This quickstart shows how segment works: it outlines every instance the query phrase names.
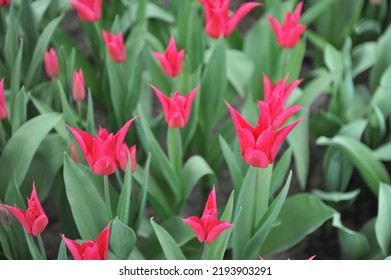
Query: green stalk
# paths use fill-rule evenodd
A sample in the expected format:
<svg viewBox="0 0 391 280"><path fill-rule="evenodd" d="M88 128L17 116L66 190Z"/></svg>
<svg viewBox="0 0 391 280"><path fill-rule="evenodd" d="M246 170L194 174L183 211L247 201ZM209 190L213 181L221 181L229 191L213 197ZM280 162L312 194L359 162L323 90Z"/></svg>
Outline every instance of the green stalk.
<svg viewBox="0 0 391 280"><path fill-rule="evenodd" d="M0 147L3 148L4 148L5 144L6 144L5 135L3 127L3 124L1 120L0 121Z"/></svg>
<svg viewBox="0 0 391 280"><path fill-rule="evenodd" d="M267 168L257 168L255 178L255 189L254 200L255 198L254 221L253 226L256 227L268 209L269 205L270 193L270 188L273 168L273 164L269 164Z"/></svg>
<svg viewBox="0 0 391 280"><path fill-rule="evenodd" d="M103 176L104 180L104 187L105 201L109 219L112 219L112 212L110 198L109 190L109 186L108 175L105 175Z"/></svg>
<svg viewBox="0 0 391 280"><path fill-rule="evenodd" d="M208 245L205 239L204 244L204 248L202 256L202 260L208 260Z"/></svg>
<svg viewBox="0 0 391 280"><path fill-rule="evenodd" d="M288 59L288 55L289 49L283 48L283 60L282 64L283 62L281 69L281 77L279 78L283 79L285 79L283 78L287 75L286 72L287 65Z"/></svg>
<svg viewBox="0 0 391 280"><path fill-rule="evenodd" d="M45 260L47 259L46 254L46 253L43 242L41 235L38 235L37 238L39 246L40 251L43 258Z"/></svg>

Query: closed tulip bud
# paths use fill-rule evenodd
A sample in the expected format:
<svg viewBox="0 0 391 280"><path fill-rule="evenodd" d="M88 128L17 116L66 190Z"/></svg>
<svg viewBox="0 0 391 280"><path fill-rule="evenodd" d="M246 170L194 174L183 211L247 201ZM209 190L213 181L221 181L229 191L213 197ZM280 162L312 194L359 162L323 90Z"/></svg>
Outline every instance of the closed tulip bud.
<svg viewBox="0 0 391 280"><path fill-rule="evenodd" d="M107 49L109 53L112 60L116 63L121 63L125 61L126 59L126 50L124 44L123 36L121 32L117 35L111 34L107 32L104 30L102 30L102 35Z"/></svg>
<svg viewBox="0 0 391 280"><path fill-rule="evenodd" d="M45 51L44 56L44 62L46 74L51 78L56 77L59 73L59 64L56 52L52 47L49 51Z"/></svg>
<svg viewBox="0 0 391 280"><path fill-rule="evenodd" d="M73 99L78 102L80 102L84 100L85 98L85 91L84 78L83 73L81 68L78 72L76 71L74 71L73 76L73 80L72 89Z"/></svg>
<svg viewBox="0 0 391 280"><path fill-rule="evenodd" d="M93 22L97 21L101 18L102 8L102 0L77 0L75 1L71 1L70 3L77 12L81 20L89 22Z"/></svg>
<svg viewBox="0 0 391 280"><path fill-rule="evenodd" d="M183 50L177 51L175 40L173 36L171 36L170 39L169 43L164 53L154 52L153 53L156 58L159 62L161 66L163 71L167 76L171 77L175 77L179 75L182 69L182 64L184 57L184 55L185 51Z"/></svg>

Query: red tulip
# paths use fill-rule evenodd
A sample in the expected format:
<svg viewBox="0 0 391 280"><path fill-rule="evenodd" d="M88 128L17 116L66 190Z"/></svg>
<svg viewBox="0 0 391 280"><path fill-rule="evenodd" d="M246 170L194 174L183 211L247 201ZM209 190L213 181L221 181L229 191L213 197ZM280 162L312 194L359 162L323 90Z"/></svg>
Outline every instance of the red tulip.
<svg viewBox="0 0 391 280"><path fill-rule="evenodd" d="M194 231L198 239L201 243L205 241L209 244L213 242L219 235L223 231L228 228L232 226L232 224L223 221L219 221L217 215L217 206L215 188L213 187L212 191L209 196L202 215L201 218L194 216L184 219L184 220Z"/></svg>
<svg viewBox="0 0 391 280"><path fill-rule="evenodd" d="M121 169L125 172L127 167L129 157L130 155L131 173L135 172L137 164L136 159L136 145L134 145L129 148L128 147L126 144L122 144L122 145L120 153L120 165Z"/></svg>
<svg viewBox="0 0 391 280"><path fill-rule="evenodd" d="M205 13L206 25L206 33L210 36L217 39L222 35L225 37L228 37L241 20L254 8L261 5L260 3L252 2L242 4L236 12L231 16L229 14L229 8L230 0L198 0L203 5Z"/></svg>
<svg viewBox="0 0 391 280"><path fill-rule="evenodd" d="M68 126L68 127L77 141L84 156L92 171L97 174L102 175L109 175L115 172L118 167L120 167L122 146L127 132L131 124L136 117L127 122L115 135L112 133L108 133L106 129L100 128L98 135L94 137L87 132L74 128Z"/></svg>
<svg viewBox="0 0 391 280"><path fill-rule="evenodd" d="M190 109L196 93L199 87L197 87L190 91L186 97L181 96L178 92L175 92L173 99L166 96L158 89L154 86L150 85L151 86L162 105L165 118L166 122L169 127L176 128L180 128L185 126L187 122L190 115Z"/></svg>
<svg viewBox="0 0 391 280"><path fill-rule="evenodd" d="M276 38L279 45L284 48L292 48L296 45L302 34L305 31L306 27L305 25L299 25L299 21L300 19L303 2L300 2L297 6L293 14L287 12L284 22L282 26L274 17L268 16L270 22L275 33Z"/></svg>
<svg viewBox="0 0 391 280"><path fill-rule="evenodd" d="M84 78L83 73L81 68L78 72L74 70L73 77L72 92L73 98L75 101L80 102L84 100L85 98L85 91Z"/></svg>
<svg viewBox="0 0 391 280"><path fill-rule="evenodd" d="M73 240L69 239L62 235L62 239L63 239L67 247L75 260L107 260L108 252L110 229L111 221L102 232L98 236L95 241L89 240L80 244Z"/></svg>
<svg viewBox="0 0 391 280"><path fill-rule="evenodd" d="M273 85L269 79L266 75L263 76L264 84L264 100L269 106L272 122L272 126L277 129L282 126L289 117L298 111L302 109L302 107L298 105L294 105L284 109L286 103L289 97L296 87L300 84L302 80L297 80L291 83L292 84L287 84L288 80L288 76L282 81L278 81Z"/></svg>
<svg viewBox="0 0 391 280"><path fill-rule="evenodd" d="M266 168L269 164L273 163L280 146L286 137L290 132L301 120L301 119L276 131L275 130L272 125L272 117L269 109L269 105L263 101L258 101L260 113L256 127L251 126L239 113L226 102L228 108L232 118L238 137L243 159L246 163L259 168Z"/></svg>
<svg viewBox="0 0 391 280"><path fill-rule="evenodd" d="M59 65L57 56L56 52L52 47L49 51L45 51L44 56L44 62L46 74L51 78L55 77L58 75L59 71Z"/></svg>
<svg viewBox="0 0 391 280"><path fill-rule="evenodd" d="M7 118L8 114L7 107L5 99L4 86L4 78L0 80L0 120Z"/></svg>
<svg viewBox="0 0 391 280"><path fill-rule="evenodd" d="M117 63L121 63L125 61L126 59L126 53L122 32L117 35L111 34L107 32L104 30L102 30L102 35L108 51L112 60Z"/></svg>
<svg viewBox="0 0 391 280"><path fill-rule="evenodd" d="M0 0L0 9L1 7L6 5L6 6L10 5L11 1L12 0Z"/></svg>
<svg viewBox="0 0 391 280"><path fill-rule="evenodd" d="M26 232L35 236L39 235L43 232L46 227L48 223L48 218L44 212L38 197L35 186L34 181L31 195L28 201L28 207L26 211L7 205L2 205L9 210L22 225Z"/></svg>
<svg viewBox="0 0 391 280"><path fill-rule="evenodd" d="M97 21L101 18L102 6L102 0L77 0L75 1L71 1L70 3L77 12L81 20L89 22L93 22Z"/></svg>
<svg viewBox="0 0 391 280"><path fill-rule="evenodd" d="M153 52L156 58L160 63L163 70L166 75L170 77L175 77L180 74L182 67L182 62L184 58L184 55L185 51L183 50L177 51L175 40L173 36L171 36L170 39L169 43L166 49L164 54L157 52Z"/></svg>

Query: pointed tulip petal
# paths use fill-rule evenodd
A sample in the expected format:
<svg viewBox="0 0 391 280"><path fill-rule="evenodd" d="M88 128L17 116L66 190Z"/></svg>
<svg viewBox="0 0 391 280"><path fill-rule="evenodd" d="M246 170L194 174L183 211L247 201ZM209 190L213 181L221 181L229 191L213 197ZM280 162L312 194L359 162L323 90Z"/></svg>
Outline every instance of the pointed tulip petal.
<svg viewBox="0 0 391 280"><path fill-rule="evenodd" d="M201 243L205 241L205 233L203 228L199 222L199 218L195 216L191 216L193 217L190 217L182 220L186 223L193 229L195 233L197 238Z"/></svg>
<svg viewBox="0 0 391 280"><path fill-rule="evenodd" d="M230 34L231 34L234 29L242 19L256 7L262 5L261 3L251 2L247 3L245 3L240 6L237 11L233 14L228 23L227 31L226 32L225 37L226 37Z"/></svg>
<svg viewBox="0 0 391 280"><path fill-rule="evenodd" d="M213 227L209 233L208 234L207 239L206 237L206 242L209 244L213 242L219 235L221 232L227 229L232 226L232 224L222 221L220 222L219 222L217 226Z"/></svg>

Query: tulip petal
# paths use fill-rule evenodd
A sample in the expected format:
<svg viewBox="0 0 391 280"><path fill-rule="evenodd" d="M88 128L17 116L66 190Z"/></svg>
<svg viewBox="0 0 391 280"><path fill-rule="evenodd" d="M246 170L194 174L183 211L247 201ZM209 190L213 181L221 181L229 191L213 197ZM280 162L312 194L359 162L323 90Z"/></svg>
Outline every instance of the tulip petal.
<svg viewBox="0 0 391 280"><path fill-rule="evenodd" d="M97 14L89 7L82 3L74 1L71 1L70 3L77 12L80 18L81 19L88 22L93 22L97 20L99 18Z"/></svg>
<svg viewBox="0 0 391 280"><path fill-rule="evenodd" d="M228 24L227 29L224 35L226 37L230 35L234 29L238 24L247 14L251 12L251 10L258 6L260 6L263 4L254 2L248 2L250 3L245 3L241 5L240 6L238 9L232 16L229 20Z"/></svg>
<svg viewBox="0 0 391 280"><path fill-rule="evenodd" d="M32 235L37 236L42 233L48 224L48 219L46 215L44 213L34 220L32 227Z"/></svg>
<svg viewBox="0 0 391 280"><path fill-rule="evenodd" d="M244 155L247 150L255 147L255 139L253 134L248 129L244 129L240 128L238 130L237 128L237 133L240 147L241 149L242 155Z"/></svg>
<svg viewBox="0 0 391 280"><path fill-rule="evenodd" d="M201 243L205 241L205 232L201 224L200 225L200 220L199 218L195 216L192 216L190 217L182 220L186 223L193 229L195 233L197 238Z"/></svg>
<svg viewBox="0 0 391 280"><path fill-rule="evenodd" d="M245 162L250 165L256 167L261 168L265 168L267 167L269 163L269 159L267 155L262 151L254 149L248 149L244 155L243 157Z"/></svg>
<svg viewBox="0 0 391 280"><path fill-rule="evenodd" d="M133 121L139 117L137 116L134 117L126 122L120 130L116 133L115 138L115 147L116 155L119 160L120 157L120 153L122 145L124 141L129 128Z"/></svg>
<svg viewBox="0 0 391 280"><path fill-rule="evenodd" d="M162 54L158 52L153 52L153 53L156 58L160 63L163 70L165 74L171 77L173 76L173 72L174 72L170 63L163 54Z"/></svg>
<svg viewBox="0 0 391 280"><path fill-rule="evenodd" d="M102 175L108 175L112 174L116 171L117 167L116 164L111 157L105 156L97 160L92 167L92 171L97 174Z"/></svg>
<svg viewBox="0 0 391 280"><path fill-rule="evenodd" d="M82 260L81 249L81 245L74 241L65 237L66 236L62 235L61 236L68 249L71 253L74 259L77 260Z"/></svg>
<svg viewBox="0 0 391 280"><path fill-rule="evenodd" d="M213 38L217 39L222 35L224 34L225 27L226 25L225 20L222 14L219 9L216 7L211 9L210 10L210 15L208 20L206 23L206 33Z"/></svg>
<svg viewBox="0 0 391 280"><path fill-rule="evenodd" d="M111 220L110 222L105 228L99 235L95 241L99 249L100 256L102 256L104 260L107 259L108 253L109 238L110 232Z"/></svg>
<svg viewBox="0 0 391 280"><path fill-rule="evenodd" d="M222 221L220 221L217 226L213 227L210 232L209 232L207 236L206 241L208 244L212 243L219 235L221 232L228 228L232 226L232 224Z"/></svg>
<svg viewBox="0 0 391 280"><path fill-rule="evenodd" d="M271 151L271 155L273 162L274 160L274 159L280 146L286 137L297 124L303 120L304 119L300 119L295 122L281 129L275 133L275 137L273 145Z"/></svg>
<svg viewBox="0 0 391 280"><path fill-rule="evenodd" d="M276 129L277 129L283 125L289 117L290 117L297 112L302 109L302 106L298 105L294 105L289 107L283 111L274 119L273 123L273 127Z"/></svg>
<svg viewBox="0 0 391 280"><path fill-rule="evenodd" d="M210 215L215 216L216 220L217 218L217 207L216 196L215 187L213 186L212 190L208 197L202 216L206 215Z"/></svg>
<svg viewBox="0 0 391 280"><path fill-rule="evenodd" d="M284 45L284 32L281 25L280 24L276 19L271 16L267 16L267 17L269 21L270 22L275 34L277 42L282 46Z"/></svg>
<svg viewBox="0 0 391 280"><path fill-rule="evenodd" d="M85 157L89 152L90 152L93 144L93 136L88 133L82 130L68 126L67 126L75 138L79 145L81 150Z"/></svg>
<svg viewBox="0 0 391 280"><path fill-rule="evenodd" d="M249 123L226 101L225 102L231 115L232 120L236 129L242 128L247 129L252 133L253 133L255 129Z"/></svg>
<svg viewBox="0 0 391 280"><path fill-rule="evenodd" d="M3 204L3 206L7 208L15 217L21 224L28 234L31 234L31 227L27 220L26 215L26 211L10 206Z"/></svg>

